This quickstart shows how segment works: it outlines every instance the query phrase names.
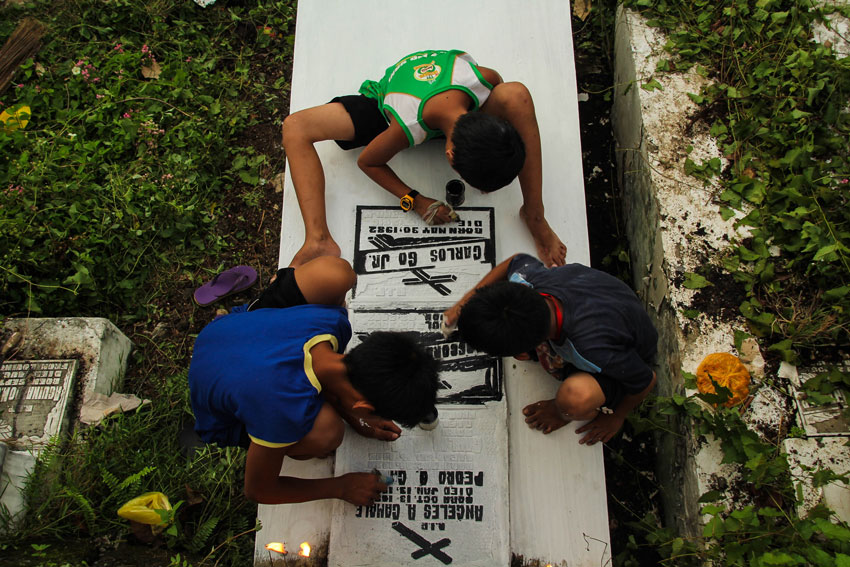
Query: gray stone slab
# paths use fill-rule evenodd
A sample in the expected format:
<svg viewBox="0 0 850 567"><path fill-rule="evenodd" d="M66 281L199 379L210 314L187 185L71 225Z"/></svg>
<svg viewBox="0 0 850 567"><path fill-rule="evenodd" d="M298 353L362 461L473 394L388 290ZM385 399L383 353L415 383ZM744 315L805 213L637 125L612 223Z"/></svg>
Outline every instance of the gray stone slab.
<svg viewBox="0 0 850 567"><path fill-rule="evenodd" d="M66 413L75 381L77 369L77 360L64 360L6 361L0 367L0 438L7 444L29 448L33 445L43 445L59 433L67 419Z"/></svg>
<svg viewBox="0 0 850 567"><path fill-rule="evenodd" d="M831 509L841 522L850 522L850 488L839 480L815 487L811 481L812 474L819 470L830 470L839 475L847 475L850 471L850 455L844 438L827 437L806 439L798 438L788 438L783 441L782 447L788 459L792 481L803 497L802 502L798 505L797 513L804 518L815 505L822 503Z"/></svg>
<svg viewBox="0 0 850 567"><path fill-rule="evenodd" d="M821 374L829 372L831 368L829 365L814 365L807 367L798 367L795 372L789 372L789 379L792 384L797 407L797 417L798 425L806 431L806 435L813 437L850 436L850 423L847 416L847 402L844 390L836 389L829 397L832 401L825 403L815 403L804 389L803 384ZM850 373L850 362L846 362L837 368L846 373Z"/></svg>
<svg viewBox="0 0 850 567"><path fill-rule="evenodd" d="M6 319L3 323L4 330L10 333L16 331L23 333L23 339L13 359L52 359L75 358L81 363L79 382L84 391L92 391L107 395L120 388L133 344L110 320L101 318L64 317L60 318L36 318Z"/></svg>
<svg viewBox="0 0 850 567"><path fill-rule="evenodd" d="M0 504L10 512L12 523L24 513L21 491L43 447L53 438L66 432L67 425L74 416L69 415L74 393L95 392L108 395L121 386L133 343L109 321L101 318L36 318L32 319L6 319L3 323L3 336L18 332L23 336L20 344L12 350L0 368L0 441L8 445L0 474ZM12 524L0 527L9 530Z"/></svg>

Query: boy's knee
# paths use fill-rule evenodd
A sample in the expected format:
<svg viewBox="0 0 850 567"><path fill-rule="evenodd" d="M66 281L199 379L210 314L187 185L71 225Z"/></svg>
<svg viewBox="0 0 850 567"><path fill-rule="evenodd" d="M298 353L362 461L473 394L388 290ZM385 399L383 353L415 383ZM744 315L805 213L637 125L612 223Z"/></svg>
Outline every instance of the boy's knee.
<svg viewBox="0 0 850 567"><path fill-rule="evenodd" d="M306 134L307 132L306 122L303 117L299 116L300 112L288 115L283 121L282 128L282 140L284 148L289 144L297 140L303 140L307 138Z"/></svg>
<svg viewBox="0 0 850 567"><path fill-rule="evenodd" d="M319 455L322 456L332 452L340 446L344 437L345 428L341 420L336 420L325 427L320 433L318 445L319 449Z"/></svg>
<svg viewBox="0 0 850 567"><path fill-rule="evenodd" d="M348 261L339 257L329 256L325 256L316 259L319 268L326 279L327 284L331 290L344 294L353 287L356 279L356 275L352 267Z"/></svg>
<svg viewBox="0 0 850 567"><path fill-rule="evenodd" d="M568 378L561 386L558 391L556 397L556 404L561 412L575 418L583 418L596 411L600 405L598 398L598 394L587 380L575 380ZM587 375L590 380L595 381L591 376Z"/></svg>

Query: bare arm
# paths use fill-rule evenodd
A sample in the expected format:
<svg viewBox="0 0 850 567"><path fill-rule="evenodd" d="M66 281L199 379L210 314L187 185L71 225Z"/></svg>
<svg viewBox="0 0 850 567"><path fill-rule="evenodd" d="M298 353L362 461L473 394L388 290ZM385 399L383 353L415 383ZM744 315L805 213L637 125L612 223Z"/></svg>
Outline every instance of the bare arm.
<svg viewBox="0 0 850 567"><path fill-rule="evenodd" d="M401 430L393 421L385 419L375 414L372 406L360 392L349 381L342 355L336 353L328 342L321 342L312 347L313 368L321 382L323 396L352 427L363 436L386 441L396 440L401 435Z"/></svg>
<svg viewBox="0 0 850 567"><path fill-rule="evenodd" d="M657 381L657 375L653 370L651 383L639 393L626 395L617 406L612 414L605 414L601 413L591 421L576 430L577 434L588 432L579 443L593 445L596 441L607 442L619 431L628 415L632 410L640 405L656 385Z"/></svg>
<svg viewBox="0 0 850 567"><path fill-rule="evenodd" d="M523 84L518 82L503 82L494 88L481 111L503 118L512 124L522 139L525 147L526 157L524 165L518 176L523 197L523 203L520 213L533 237L539 258L548 267L564 265L566 258L566 247L552 230L545 218L542 194L542 154L540 136L532 95Z"/></svg>
<svg viewBox="0 0 850 567"><path fill-rule="evenodd" d="M457 303L444 312L443 317L443 321L445 325L450 326L456 323L462 307L475 293L479 289L500 281L507 279L508 274L508 270L510 263L516 255L513 255L496 266L483 277L481 281L468 291L464 295Z"/></svg>
<svg viewBox="0 0 850 567"><path fill-rule="evenodd" d="M386 487L377 475L369 473L349 473L339 477L315 479L305 479L279 475L284 457L287 453L287 447L277 448L266 447L252 442L248 450L246 465L244 490L246 497L259 503L269 504L297 503L330 498L338 498L356 505L370 505Z"/></svg>
<svg viewBox="0 0 850 567"><path fill-rule="evenodd" d="M495 87L503 82L501 75L493 69L480 66L476 66L481 75L491 86Z"/></svg>
<svg viewBox="0 0 850 567"><path fill-rule="evenodd" d="M387 164L398 153L409 146L409 142L405 133L395 118L391 118L388 128L368 144L361 153L357 163L361 170L376 183L399 199L410 192L412 188L405 184ZM434 200L423 195L414 198L414 209L419 216L424 218L428 208ZM451 221L447 208L441 208L437 215L434 224L442 224Z"/></svg>

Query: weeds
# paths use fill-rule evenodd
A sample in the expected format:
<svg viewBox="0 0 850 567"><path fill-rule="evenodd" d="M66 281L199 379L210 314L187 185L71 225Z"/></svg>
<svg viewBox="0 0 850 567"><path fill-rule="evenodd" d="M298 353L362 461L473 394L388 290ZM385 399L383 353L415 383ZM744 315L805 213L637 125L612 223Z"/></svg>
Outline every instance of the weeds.
<svg viewBox="0 0 850 567"><path fill-rule="evenodd" d="M206 10L185 2L140 3L120 0L108 3L85 1L65 3L58 10L52 2L39 2L30 10L5 8L0 40L12 32L18 12L29 12L47 23L51 32L36 58L25 63L15 79L16 85L0 97L0 109L30 108L27 128L0 128L0 266L0 313L121 315L137 319L146 316L140 296L151 276L168 265L200 263L202 257L220 252L225 244L214 235L218 195L237 180L250 186L259 184L258 166L266 159L233 146L232 141L251 121L257 109L250 106L255 95L272 104L261 81L246 80L252 48L242 45L237 29L254 29L253 21L288 26L295 15L288 1L252 9ZM291 52L287 42L279 40L280 58ZM270 44L269 35L259 34L256 48Z"/></svg>
<svg viewBox="0 0 850 567"><path fill-rule="evenodd" d="M232 448L222 449L207 447L190 459L182 455L178 442L178 433L182 422L190 415L184 374L167 379L160 399L132 414L112 417L98 427L77 430L66 443L55 443L43 453L24 493L30 510L15 534L1 544L16 546L26 541L53 541L83 536L91 541L100 540L119 541L127 536L127 521L117 516L116 510L130 499L150 491L164 492L173 503L167 529L155 538L159 543L197 555L212 549L214 542L227 542L217 550L215 558L219 565L242 565L253 549L252 537L233 538L236 534L247 535L255 530L256 507L243 498L244 451Z"/></svg>
<svg viewBox="0 0 850 567"><path fill-rule="evenodd" d="M812 26L847 8L821 6L806 0L734 0L720 3L665 0L627 0L626 5L641 11L651 25L665 29L670 57L659 62L658 72L683 71L696 65L713 80L710 85L690 98L702 106L700 115L712 118L711 129L730 165L721 172L720 162L687 165L687 172L698 177L719 176L725 188L719 196L723 218L732 216L728 208L752 207L740 224L750 227L752 239L738 244L736 256L724 264L746 286L750 296L740 307L755 334L771 339L787 360L793 359L795 349L846 343L850 337L850 183L850 155L846 141L850 130L850 114L845 106L850 94L850 58L837 56L830 45L813 42ZM805 282L806 293L800 293L798 283Z"/></svg>

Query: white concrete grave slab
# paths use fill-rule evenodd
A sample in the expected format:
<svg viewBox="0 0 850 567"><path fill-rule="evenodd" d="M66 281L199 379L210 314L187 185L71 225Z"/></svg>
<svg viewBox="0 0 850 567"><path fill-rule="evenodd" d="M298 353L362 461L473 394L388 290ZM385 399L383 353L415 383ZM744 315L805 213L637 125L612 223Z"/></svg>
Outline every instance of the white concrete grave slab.
<svg viewBox="0 0 850 567"><path fill-rule="evenodd" d="M348 433L334 461L284 462L285 475L323 476L376 468L395 477L392 491L373 507L358 508L341 501L258 507L263 527L256 537L255 564L269 563L265 543L282 540L290 550L307 540L318 550L329 549L329 565L491 565L508 566L515 555L525 562L575 567L604 565L610 558L602 448L579 445L574 423L547 437L526 427L520 410L529 403L553 396L558 384L536 364L491 360L439 335L440 315L496 263L517 252L535 253L532 240L518 213L522 200L518 182L487 196L467 186L465 205L459 211L464 224L448 225L446 233L429 231L415 216L401 213L396 199L369 180L355 164L360 150L344 152L331 141L316 144L326 177L327 216L334 237L359 274L348 305L355 334L386 328L416 333L441 361L440 424L435 431L408 430L394 443L381 443ZM518 4L507 0L457 2L438 0L424 3L413 0L301 0L298 7L291 103L292 112L325 103L335 96L355 93L364 79L378 79L387 67L408 53L429 48L467 50L479 64L496 69L506 81L522 81L533 94L542 142L546 218L569 248L567 262L589 263L569 3L538 0ZM443 199L446 181L458 177L445 160L442 144L436 140L398 154L390 164L402 179L424 194ZM303 241L303 224L288 172L286 176L280 266L286 266Z"/></svg>

